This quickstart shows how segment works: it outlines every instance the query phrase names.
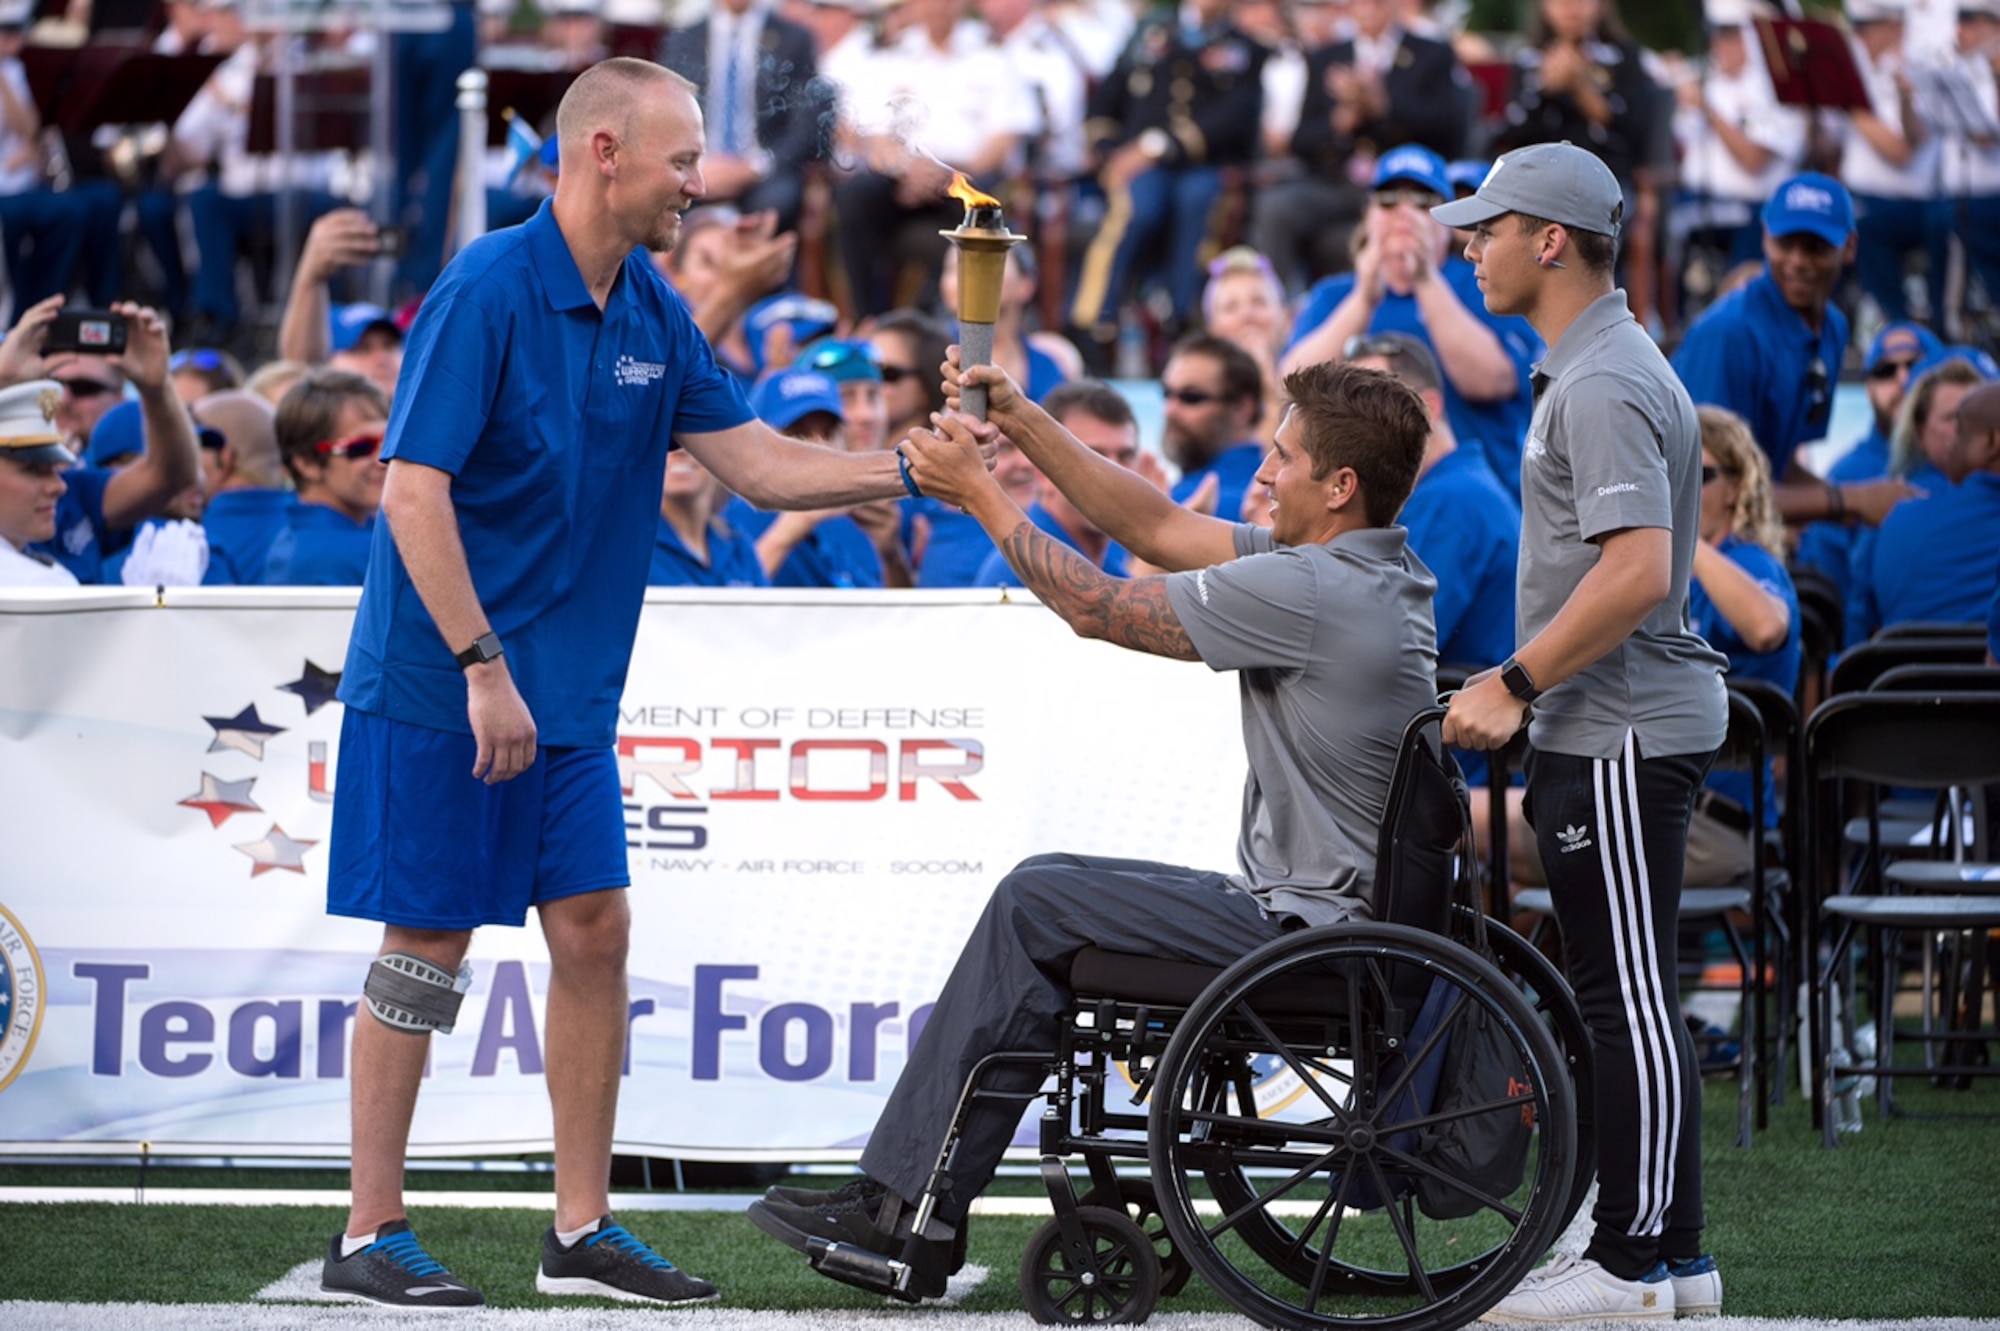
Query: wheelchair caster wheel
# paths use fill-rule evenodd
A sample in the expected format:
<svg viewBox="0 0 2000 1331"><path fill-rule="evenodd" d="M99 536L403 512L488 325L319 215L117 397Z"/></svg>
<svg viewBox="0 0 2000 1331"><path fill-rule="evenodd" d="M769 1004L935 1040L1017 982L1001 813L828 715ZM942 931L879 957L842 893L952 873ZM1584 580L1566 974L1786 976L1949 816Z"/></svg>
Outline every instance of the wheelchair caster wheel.
<svg viewBox="0 0 2000 1331"><path fill-rule="evenodd" d="M1160 1296L1170 1298L1180 1294L1192 1274L1192 1267L1176 1250L1163 1220L1154 1186L1150 1180L1139 1178L1120 1178L1115 1195L1093 1187L1080 1201L1081 1206L1122 1210L1151 1238L1161 1270Z"/></svg>
<svg viewBox="0 0 2000 1331"><path fill-rule="evenodd" d="M1086 1323L1133 1324L1143 1322L1152 1312L1160 1293L1161 1268L1150 1237L1121 1210L1083 1205L1075 1214L1087 1251L1075 1253L1064 1240L1061 1219L1051 1220L1036 1231L1022 1257L1020 1281L1026 1309L1039 1324L1054 1325Z"/></svg>

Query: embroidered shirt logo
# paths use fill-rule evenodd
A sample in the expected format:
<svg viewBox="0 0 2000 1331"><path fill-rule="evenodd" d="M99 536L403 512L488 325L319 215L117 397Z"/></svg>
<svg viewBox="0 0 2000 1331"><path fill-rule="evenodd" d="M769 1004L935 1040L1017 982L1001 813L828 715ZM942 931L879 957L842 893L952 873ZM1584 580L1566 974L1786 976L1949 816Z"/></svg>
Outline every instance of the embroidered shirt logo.
<svg viewBox="0 0 2000 1331"><path fill-rule="evenodd" d="M1557 832L1556 836L1561 845L1561 853L1568 854L1588 848L1593 844L1588 836L1588 828L1569 825Z"/></svg>
<svg viewBox="0 0 2000 1331"><path fill-rule="evenodd" d="M628 355L620 354L615 365L615 380L621 386L646 386L662 378L666 367L661 363L638 360Z"/></svg>
<svg viewBox="0 0 2000 1331"><path fill-rule="evenodd" d="M1206 569L1198 572L1196 578L1196 589L1201 602L1205 607L1209 602L1209 589L1206 580Z"/></svg>
<svg viewBox="0 0 2000 1331"><path fill-rule="evenodd" d="M1622 482L1598 487L1596 491L1597 497L1605 497L1616 494L1637 492L1640 488L1636 483Z"/></svg>
<svg viewBox="0 0 2000 1331"><path fill-rule="evenodd" d="M1531 434L1526 438L1525 451L1527 457L1532 460L1538 460L1546 456L1548 450L1544 441L1538 436Z"/></svg>

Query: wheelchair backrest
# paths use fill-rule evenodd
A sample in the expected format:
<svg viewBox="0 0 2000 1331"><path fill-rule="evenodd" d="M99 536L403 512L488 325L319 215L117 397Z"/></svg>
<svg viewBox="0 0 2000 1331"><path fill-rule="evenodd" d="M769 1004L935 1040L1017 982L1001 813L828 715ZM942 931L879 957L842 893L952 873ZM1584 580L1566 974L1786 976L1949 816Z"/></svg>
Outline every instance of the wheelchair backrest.
<svg viewBox="0 0 2000 1331"><path fill-rule="evenodd" d="M1456 761L1442 743L1440 729L1444 708L1432 708L1415 715L1405 728L1380 827L1373 905L1375 919L1448 934L1454 900L1472 901L1471 884L1459 882L1470 861L1461 853L1470 827L1467 785Z"/></svg>

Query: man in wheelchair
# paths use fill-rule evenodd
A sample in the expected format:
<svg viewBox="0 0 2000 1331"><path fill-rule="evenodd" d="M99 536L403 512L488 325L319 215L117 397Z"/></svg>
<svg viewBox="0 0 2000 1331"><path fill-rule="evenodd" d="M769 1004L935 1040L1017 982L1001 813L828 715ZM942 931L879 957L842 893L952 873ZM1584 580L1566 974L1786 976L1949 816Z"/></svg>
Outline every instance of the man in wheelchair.
<svg viewBox="0 0 2000 1331"><path fill-rule="evenodd" d="M1055 853L1026 859L999 883L951 974L862 1154L863 1178L833 1192L775 1188L749 1210L753 1222L779 1240L809 1255L840 1243L882 1254L917 1254L905 1296L936 1297L962 1256L963 1217L1009 1146L1022 1097L969 1102L946 1186L910 1245L922 1198L975 1064L997 1050L1052 1049L1071 1000L1069 962L1086 946L1222 966L1293 929L1367 917L1378 828L1405 723L1435 702L1434 580L1393 522L1413 486L1429 429L1421 399L1389 375L1345 365L1313 365L1288 376L1289 409L1256 479L1273 497L1271 530L1185 511L1141 477L1082 446L996 369L979 366L960 377L989 389L989 417L1081 511L1133 554L1168 573L1128 581L1108 576L1030 522L987 473L969 425L950 416L900 445L918 488L977 517L1027 587L1082 635L1239 674L1247 775L1235 874L1130 860ZM990 1070L983 1086L1032 1093L1043 1072L1027 1064Z"/></svg>

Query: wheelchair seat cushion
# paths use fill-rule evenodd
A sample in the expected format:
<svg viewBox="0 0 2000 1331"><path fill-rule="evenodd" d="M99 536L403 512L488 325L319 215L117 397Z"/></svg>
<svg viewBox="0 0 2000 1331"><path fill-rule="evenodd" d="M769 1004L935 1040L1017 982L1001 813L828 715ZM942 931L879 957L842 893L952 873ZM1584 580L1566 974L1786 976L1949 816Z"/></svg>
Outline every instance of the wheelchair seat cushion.
<svg viewBox="0 0 2000 1331"><path fill-rule="evenodd" d="M1125 1003L1189 1008L1221 973L1223 968L1150 956L1086 947L1071 961L1070 984L1076 995L1114 999ZM1257 995L1272 1014L1320 1017L1337 1014L1345 1008L1345 986L1333 975L1286 974L1257 989Z"/></svg>

